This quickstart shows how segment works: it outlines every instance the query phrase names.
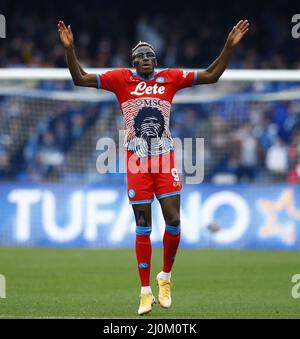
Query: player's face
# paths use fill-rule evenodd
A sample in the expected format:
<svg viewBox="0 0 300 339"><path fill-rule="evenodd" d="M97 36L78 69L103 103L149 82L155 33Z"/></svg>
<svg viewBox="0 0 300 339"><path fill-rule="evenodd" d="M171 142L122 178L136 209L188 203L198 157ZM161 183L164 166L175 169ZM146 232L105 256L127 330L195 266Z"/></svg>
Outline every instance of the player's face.
<svg viewBox="0 0 300 339"><path fill-rule="evenodd" d="M153 117L146 117L143 122L141 128L141 135L145 135L147 137L158 137L158 134L161 129L161 125L159 123L157 118Z"/></svg>
<svg viewBox="0 0 300 339"><path fill-rule="evenodd" d="M140 46L135 52L133 56L133 64L136 69L138 74L145 76L148 76L153 74L154 73L154 69L156 65L156 57L152 49L146 46Z"/></svg>

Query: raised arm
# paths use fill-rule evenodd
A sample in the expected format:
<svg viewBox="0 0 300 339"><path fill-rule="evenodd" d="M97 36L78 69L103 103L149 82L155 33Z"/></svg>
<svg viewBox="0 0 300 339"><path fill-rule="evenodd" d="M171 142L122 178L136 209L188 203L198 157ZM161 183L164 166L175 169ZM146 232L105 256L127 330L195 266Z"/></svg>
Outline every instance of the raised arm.
<svg viewBox="0 0 300 339"><path fill-rule="evenodd" d="M59 21L57 26L59 35L61 42L64 47L68 65L73 81L74 85L78 86L93 87L98 87L98 84L96 74L89 74L84 71L78 62L75 52L74 47L74 40L72 32L70 26L66 27L63 21Z"/></svg>
<svg viewBox="0 0 300 339"><path fill-rule="evenodd" d="M197 79L195 84L206 84L213 83L217 82L225 70L235 49L238 44L242 39L249 29L250 23L246 20L241 20L233 28L229 34L223 49L217 59L204 71L198 71L197 75Z"/></svg>

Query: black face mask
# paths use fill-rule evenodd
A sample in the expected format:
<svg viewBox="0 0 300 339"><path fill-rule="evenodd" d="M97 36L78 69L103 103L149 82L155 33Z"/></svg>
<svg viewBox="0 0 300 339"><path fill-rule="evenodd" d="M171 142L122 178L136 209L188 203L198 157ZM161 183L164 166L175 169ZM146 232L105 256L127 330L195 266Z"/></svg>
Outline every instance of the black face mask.
<svg viewBox="0 0 300 339"><path fill-rule="evenodd" d="M157 66L157 62L155 54L152 52L147 52L145 53L137 53L137 54L133 56L132 66L136 68L137 67L139 62L145 59L150 59L148 60L154 61L155 66Z"/></svg>

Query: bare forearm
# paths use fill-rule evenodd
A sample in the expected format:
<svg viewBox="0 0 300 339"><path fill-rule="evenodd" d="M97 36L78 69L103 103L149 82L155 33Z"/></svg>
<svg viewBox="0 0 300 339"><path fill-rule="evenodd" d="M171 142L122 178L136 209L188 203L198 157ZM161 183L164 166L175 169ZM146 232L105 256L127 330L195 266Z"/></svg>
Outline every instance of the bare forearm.
<svg viewBox="0 0 300 339"><path fill-rule="evenodd" d="M198 72L198 76L197 79L196 84L206 84L213 83L217 82L227 67L234 49L233 47L228 46L227 42L223 49L218 57L213 63L209 65L205 71Z"/></svg>
<svg viewBox="0 0 300 339"><path fill-rule="evenodd" d="M212 77L217 81L223 73L227 67L231 57L234 51L234 48L229 46L226 43L223 49L218 57L205 71L211 73Z"/></svg>
<svg viewBox="0 0 300 339"><path fill-rule="evenodd" d="M76 62L82 75L86 75L87 74L83 69L80 64L77 58L74 47L73 45L73 48L75 59Z"/></svg>
<svg viewBox="0 0 300 339"><path fill-rule="evenodd" d="M72 47L66 48L65 47L65 52L68 66L74 83L76 85L81 83L82 81L82 75L85 75L81 72L83 71L78 62L76 56L75 51L73 45Z"/></svg>
<svg viewBox="0 0 300 339"><path fill-rule="evenodd" d="M86 75L87 74L83 69L79 63L77 59L76 58L78 66L82 75Z"/></svg>
<svg viewBox="0 0 300 339"><path fill-rule="evenodd" d="M98 87L98 82L95 74L89 74L84 71L78 62L76 56L75 51L73 47L70 47L65 49L68 66L73 80L73 82L76 86L93 87Z"/></svg>
<svg viewBox="0 0 300 339"><path fill-rule="evenodd" d="M218 58L203 72L197 72L198 77L195 83L198 84L205 84L217 82L227 67L231 57L236 47L239 43L243 37L249 30L249 22L246 20L240 20L233 28L229 34L226 41L225 45Z"/></svg>
<svg viewBox="0 0 300 339"><path fill-rule="evenodd" d="M214 72L217 67L219 67L222 62L223 57L225 57L226 59L227 54L226 49L226 45L225 45L219 56L207 67L206 71L209 72ZM229 61L229 59L227 62L227 66ZM230 56L229 57L230 59Z"/></svg>

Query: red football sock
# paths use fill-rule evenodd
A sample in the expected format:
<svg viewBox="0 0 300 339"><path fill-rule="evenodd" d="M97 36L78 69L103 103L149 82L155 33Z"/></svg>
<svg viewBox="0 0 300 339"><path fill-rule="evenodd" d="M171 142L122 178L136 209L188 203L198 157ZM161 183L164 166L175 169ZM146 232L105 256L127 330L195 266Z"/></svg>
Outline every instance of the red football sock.
<svg viewBox="0 0 300 339"><path fill-rule="evenodd" d="M139 275L142 287L143 286L150 286L150 268L152 249L151 245L150 234L148 235L142 235L136 234L136 241L135 246L136 250L136 254L138 265Z"/></svg>
<svg viewBox="0 0 300 339"><path fill-rule="evenodd" d="M175 258L178 247L179 245L181 232L180 234L180 224L176 227L167 225L166 228L163 239L164 254L163 271L167 273L171 271Z"/></svg>

